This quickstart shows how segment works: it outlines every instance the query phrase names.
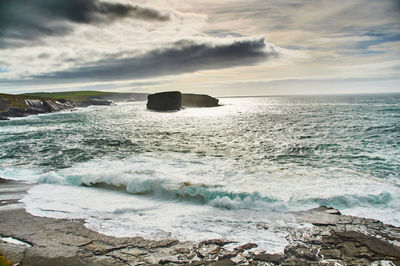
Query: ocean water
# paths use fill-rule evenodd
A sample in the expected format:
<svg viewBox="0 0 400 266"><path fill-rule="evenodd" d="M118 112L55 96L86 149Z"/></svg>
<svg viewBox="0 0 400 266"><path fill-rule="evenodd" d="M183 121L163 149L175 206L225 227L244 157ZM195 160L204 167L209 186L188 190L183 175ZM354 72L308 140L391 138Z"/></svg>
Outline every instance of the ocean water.
<svg viewBox="0 0 400 266"><path fill-rule="evenodd" d="M106 107L91 107L79 110L0 121L0 177L36 183L22 200L28 211L35 215L62 218L85 218L87 227L109 235L122 236L141 236L152 239L173 238L196 241L214 238L224 238L243 243L253 242L271 252L282 251L287 242L285 238L288 228L310 225L298 223L292 213L324 205L339 209L341 213L377 219L400 227L400 94L372 95L221 98L223 106L214 108L190 108L175 112L160 113L146 110L144 102L125 103Z"/></svg>

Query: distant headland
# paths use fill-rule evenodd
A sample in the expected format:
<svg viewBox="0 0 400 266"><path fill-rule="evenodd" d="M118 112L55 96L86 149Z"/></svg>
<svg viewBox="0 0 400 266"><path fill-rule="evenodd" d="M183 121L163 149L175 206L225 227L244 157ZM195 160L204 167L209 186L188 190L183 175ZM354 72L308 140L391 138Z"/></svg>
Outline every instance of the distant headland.
<svg viewBox="0 0 400 266"><path fill-rule="evenodd" d="M95 105L111 105L115 102L146 101L148 93L122 93L93 91L71 91L69 92L37 93L22 94L18 95L8 94L0 94L0 120L7 120L12 117L24 117L30 115L57 112L57 111L73 109L79 107L85 107Z"/></svg>
<svg viewBox="0 0 400 266"><path fill-rule="evenodd" d="M122 102L143 101L148 100L147 104L147 108L152 110L163 111L178 110L184 107L214 107L219 106L219 100L208 95L198 94L183 94L179 91L167 92L162 92L153 94L141 93L122 93L95 91L69 91L61 92L43 93L45 92L22 94L17 95L11 94L0 94L0 120L8 120L13 117L23 117L40 114L56 112L64 110L72 110L79 107L86 107L95 105L100 106L112 105L116 102Z"/></svg>

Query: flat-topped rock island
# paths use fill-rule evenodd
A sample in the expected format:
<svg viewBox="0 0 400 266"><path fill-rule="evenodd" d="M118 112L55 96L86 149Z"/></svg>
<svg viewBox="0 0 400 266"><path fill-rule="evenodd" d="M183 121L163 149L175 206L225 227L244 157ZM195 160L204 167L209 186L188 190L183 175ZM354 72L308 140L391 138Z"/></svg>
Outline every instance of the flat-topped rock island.
<svg viewBox="0 0 400 266"><path fill-rule="evenodd" d="M215 98L208 95L198 94L184 94L178 91L170 91L168 92L161 92L148 95L147 108L151 110L160 111L174 111L179 110L186 107L215 107L219 106L219 100Z"/></svg>

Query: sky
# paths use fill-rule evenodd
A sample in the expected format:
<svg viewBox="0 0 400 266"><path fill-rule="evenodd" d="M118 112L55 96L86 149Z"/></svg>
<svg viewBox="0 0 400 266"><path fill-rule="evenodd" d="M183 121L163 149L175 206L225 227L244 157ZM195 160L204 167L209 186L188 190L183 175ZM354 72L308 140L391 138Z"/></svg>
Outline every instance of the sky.
<svg viewBox="0 0 400 266"><path fill-rule="evenodd" d="M20 93L44 91L98 90L121 92L153 92L173 90L194 93L204 93L216 96L319 94L400 92L400 0L219 0L0 0L0 93Z"/></svg>

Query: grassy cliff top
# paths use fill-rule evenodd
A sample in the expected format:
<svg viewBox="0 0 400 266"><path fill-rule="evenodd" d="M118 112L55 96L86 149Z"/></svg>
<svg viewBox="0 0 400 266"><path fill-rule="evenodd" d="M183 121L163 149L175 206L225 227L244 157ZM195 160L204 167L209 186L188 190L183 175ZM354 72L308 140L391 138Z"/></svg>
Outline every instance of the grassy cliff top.
<svg viewBox="0 0 400 266"><path fill-rule="evenodd" d="M67 91L63 92L42 92L21 94L17 95L13 94L4 94L0 93L0 111L4 111L10 107L25 108L27 107L25 100L30 99L51 100L64 99L73 101L78 102L82 102L90 99L91 98L101 97L114 96L134 95L136 93L117 93L113 92L93 91ZM2 104L1 99L5 99L8 104L4 102Z"/></svg>
<svg viewBox="0 0 400 266"><path fill-rule="evenodd" d="M4 99L8 100L13 107L18 107L25 108L26 106L25 99L41 99L45 100L49 98L44 97L32 96L22 95L4 94L0 93L0 99Z"/></svg>
<svg viewBox="0 0 400 266"><path fill-rule="evenodd" d="M48 92L50 93L42 92L34 93L20 94L23 96L30 96L43 98L50 99L64 99L76 101L80 101L85 100L89 97L101 96L108 95L121 94L125 94L123 93L107 92L97 91L68 91L64 92Z"/></svg>

